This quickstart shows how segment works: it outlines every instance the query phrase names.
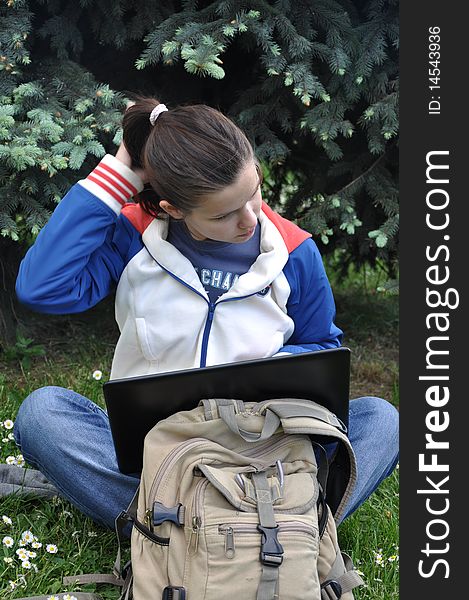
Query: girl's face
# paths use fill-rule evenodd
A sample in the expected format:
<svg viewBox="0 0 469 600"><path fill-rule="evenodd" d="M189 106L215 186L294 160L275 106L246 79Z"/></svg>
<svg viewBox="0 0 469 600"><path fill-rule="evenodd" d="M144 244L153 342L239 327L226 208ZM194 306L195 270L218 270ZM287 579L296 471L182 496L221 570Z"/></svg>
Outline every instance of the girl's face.
<svg viewBox="0 0 469 600"><path fill-rule="evenodd" d="M234 243L242 243L250 239L254 233L260 212L262 203L259 177L255 163L251 161L242 171L234 183L224 188L218 192L212 193L200 199L199 204L189 212L184 213L170 204L166 201L161 201L159 206L174 218L183 219L193 238L197 240L210 240Z"/></svg>

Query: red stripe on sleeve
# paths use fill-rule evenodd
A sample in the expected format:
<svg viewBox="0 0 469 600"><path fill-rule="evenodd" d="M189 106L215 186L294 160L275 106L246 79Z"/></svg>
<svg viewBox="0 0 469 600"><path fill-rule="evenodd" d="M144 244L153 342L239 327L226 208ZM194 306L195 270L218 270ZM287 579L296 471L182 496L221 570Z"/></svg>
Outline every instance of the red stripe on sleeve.
<svg viewBox="0 0 469 600"><path fill-rule="evenodd" d="M109 183L116 189L122 193L122 194L125 198L129 197L129 191L123 187L115 181L109 176L105 173L100 170L99 166L97 167L96 167L92 173L93 173L100 176L99 177L105 180Z"/></svg>
<svg viewBox="0 0 469 600"><path fill-rule="evenodd" d="M95 183L104 190L108 193L117 201L118 201L123 207L126 203L117 192L108 186L100 180L92 175L91 173L87 178Z"/></svg>
<svg viewBox="0 0 469 600"><path fill-rule="evenodd" d="M129 188L133 195L137 194L138 191L132 184L116 171L107 165L101 162L98 166L99 167L106 170L122 183Z"/></svg>

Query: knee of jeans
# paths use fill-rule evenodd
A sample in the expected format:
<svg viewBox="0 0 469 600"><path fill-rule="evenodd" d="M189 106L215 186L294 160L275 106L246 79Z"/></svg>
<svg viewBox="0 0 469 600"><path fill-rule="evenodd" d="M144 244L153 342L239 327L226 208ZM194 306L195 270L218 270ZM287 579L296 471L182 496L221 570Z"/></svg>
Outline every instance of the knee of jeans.
<svg viewBox="0 0 469 600"><path fill-rule="evenodd" d="M399 412L390 402L381 398L373 397L373 406L376 413L376 418L382 425L383 434L388 442L390 446L392 446L397 456L398 451L399 441Z"/></svg>
<svg viewBox="0 0 469 600"><path fill-rule="evenodd" d="M51 434L56 425L55 420L52 418L51 413L56 405L61 402L65 389L54 386L47 386L35 390L24 399L15 418L14 431L15 442L21 447L32 435L33 437L40 436L43 440L45 435Z"/></svg>
<svg viewBox="0 0 469 600"><path fill-rule="evenodd" d="M390 402L378 397L374 397L370 396L361 398L356 401L360 405L356 405L360 412L366 416L375 431L379 430L382 437L383 444L393 445L396 455L398 451L399 435L399 412ZM350 408L353 410L353 401Z"/></svg>

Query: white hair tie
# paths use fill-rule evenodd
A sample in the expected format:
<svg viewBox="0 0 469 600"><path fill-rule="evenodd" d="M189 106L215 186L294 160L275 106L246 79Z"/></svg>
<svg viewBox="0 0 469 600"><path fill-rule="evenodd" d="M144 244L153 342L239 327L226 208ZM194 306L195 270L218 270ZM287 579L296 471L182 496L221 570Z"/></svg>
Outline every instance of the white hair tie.
<svg viewBox="0 0 469 600"><path fill-rule="evenodd" d="M157 119L159 115L163 112L168 111L168 110L165 104L158 104L152 111L149 118L151 125L154 126Z"/></svg>

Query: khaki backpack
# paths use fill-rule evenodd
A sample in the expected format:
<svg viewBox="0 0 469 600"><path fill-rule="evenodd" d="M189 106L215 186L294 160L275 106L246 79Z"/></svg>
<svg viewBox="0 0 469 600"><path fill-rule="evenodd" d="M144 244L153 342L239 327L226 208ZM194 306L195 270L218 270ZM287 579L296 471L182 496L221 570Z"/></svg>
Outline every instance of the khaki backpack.
<svg viewBox="0 0 469 600"><path fill-rule="evenodd" d="M217 600L227 595L245 600L353 600L352 589L363 583L348 557L339 550L336 527L350 496L356 477L355 457L343 425L334 414L312 401L293 399L268 400L258 403L244 403L238 400L214 399L202 401L194 410L177 413L155 425L145 438L142 476L139 489L130 506L117 520L118 532L131 522L131 564L123 575L122 600Z"/></svg>
<svg viewBox="0 0 469 600"><path fill-rule="evenodd" d="M202 401L197 409L177 413L155 425L145 438L141 483L129 507L116 520L119 547L114 574L85 574L63 578L63 584L106 583L122 586L121 600L216 600L227 594L246 600L353 600L352 589L363 583L350 558L339 550L335 523L341 518L356 480L355 458L343 424L332 412L309 400L283 399L252 403L221 399ZM131 562L121 571L120 548L124 529L131 525ZM102 600L96 593L73 592L77 600ZM24 600L45 600L49 596L34 596Z"/></svg>

